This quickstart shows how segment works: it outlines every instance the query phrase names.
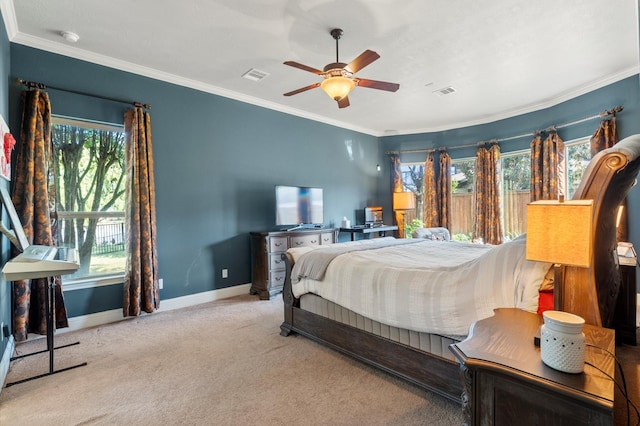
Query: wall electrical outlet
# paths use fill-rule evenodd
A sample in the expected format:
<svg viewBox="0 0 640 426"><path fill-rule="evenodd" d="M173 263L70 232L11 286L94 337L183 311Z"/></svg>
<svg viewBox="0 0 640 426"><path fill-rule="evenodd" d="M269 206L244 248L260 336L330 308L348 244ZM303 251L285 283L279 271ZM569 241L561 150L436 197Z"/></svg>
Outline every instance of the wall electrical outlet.
<svg viewBox="0 0 640 426"><path fill-rule="evenodd" d="M224 268L226 269L222 269L222 277L223 279L228 278L228 269Z"/></svg>
<svg viewBox="0 0 640 426"><path fill-rule="evenodd" d="M163 289L163 280L161 277L158 281L159 287L159 289Z"/></svg>

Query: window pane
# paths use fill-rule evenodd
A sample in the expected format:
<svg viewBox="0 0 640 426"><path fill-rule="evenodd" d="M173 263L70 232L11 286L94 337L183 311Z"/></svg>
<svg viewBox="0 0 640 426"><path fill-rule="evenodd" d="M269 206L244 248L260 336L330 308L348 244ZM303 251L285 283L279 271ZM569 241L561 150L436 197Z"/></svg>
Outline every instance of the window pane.
<svg viewBox="0 0 640 426"><path fill-rule="evenodd" d="M526 232L526 209L530 199L530 166L531 168L530 151L514 154L505 154L502 158L503 188L503 205L502 212L504 228L504 239L508 241Z"/></svg>
<svg viewBox="0 0 640 426"><path fill-rule="evenodd" d="M452 199L451 214L452 212L452 222L451 229L452 239L460 241L471 241L473 229L474 214L475 210L473 204L474 178L474 173L475 159L468 159L464 160L452 160L451 165Z"/></svg>
<svg viewBox="0 0 640 426"><path fill-rule="evenodd" d="M591 158L590 151L590 144L588 140L575 144L567 145L566 149L567 175L567 190L566 199L571 200L579 184Z"/></svg>
<svg viewBox="0 0 640 426"><path fill-rule="evenodd" d="M63 277L68 279L100 275L123 273L125 268L124 229L125 186L124 171L124 133L122 127L98 125L92 123L58 118L53 117L52 138L54 150L56 181L57 207L59 219L57 226L58 245L78 249L81 268L74 274Z"/></svg>
<svg viewBox="0 0 640 426"><path fill-rule="evenodd" d="M416 209L410 211L406 211L405 218L407 225L408 235L411 235L412 228L421 226L423 219L424 179L424 164L420 163L405 163L400 165L404 191L414 192Z"/></svg>

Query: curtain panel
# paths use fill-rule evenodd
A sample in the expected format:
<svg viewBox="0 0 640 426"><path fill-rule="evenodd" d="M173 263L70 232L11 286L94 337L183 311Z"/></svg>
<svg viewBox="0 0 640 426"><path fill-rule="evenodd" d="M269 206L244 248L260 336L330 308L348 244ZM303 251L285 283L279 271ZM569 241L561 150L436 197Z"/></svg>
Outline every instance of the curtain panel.
<svg viewBox="0 0 640 426"><path fill-rule="evenodd" d="M474 195L476 210L473 237L476 240L489 244L501 244L503 239L501 216L501 171L500 148L496 143L488 149L481 147L477 150L474 175L475 185Z"/></svg>
<svg viewBox="0 0 640 426"><path fill-rule="evenodd" d="M20 144L17 148L14 172L14 187L12 199L28 240L32 244L52 246L56 243L52 229L51 217L55 217L55 192L51 137L51 107L48 94L40 89L22 92L22 103L23 107L20 134ZM16 341L26 340L29 332L46 335L46 324L45 307L48 282L44 279L25 280L14 282L13 289L13 308L14 336ZM67 315L59 276L54 278L54 327L59 328L68 327Z"/></svg>
<svg viewBox="0 0 640 426"><path fill-rule="evenodd" d="M452 219L451 214L452 199L451 178L451 158L449 154L443 151L439 152L439 177L438 181L439 209L439 218L440 226L447 228L451 231Z"/></svg>
<svg viewBox="0 0 640 426"><path fill-rule="evenodd" d="M531 190L531 201L544 200L553 200L558 199L559 195L566 195L565 186L564 143L557 133L553 132L543 141L541 135L536 135L531 143L531 176L530 180Z"/></svg>
<svg viewBox="0 0 640 426"><path fill-rule="evenodd" d="M159 308L160 301L159 296L157 246L156 219L151 127L150 114L138 107L125 112L126 154L126 166L127 182L125 224L127 235L126 260L123 301L123 316L139 316L142 311L150 313Z"/></svg>
<svg viewBox="0 0 640 426"><path fill-rule="evenodd" d="M590 139L591 155L593 158L598 152L611 147L617 143L618 139L616 121L616 117L614 116L610 119L601 121L598 127Z"/></svg>
<svg viewBox="0 0 640 426"><path fill-rule="evenodd" d="M423 211L423 222L425 227L436 227L440 226L439 216L440 216L438 190L436 183L435 157L434 152L429 152L426 159L424 169L424 188Z"/></svg>

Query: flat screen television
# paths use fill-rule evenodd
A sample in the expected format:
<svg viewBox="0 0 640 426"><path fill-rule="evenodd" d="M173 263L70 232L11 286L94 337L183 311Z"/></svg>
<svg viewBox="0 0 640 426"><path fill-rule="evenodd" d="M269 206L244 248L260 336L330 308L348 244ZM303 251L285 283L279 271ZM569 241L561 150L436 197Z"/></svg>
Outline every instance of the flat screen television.
<svg viewBox="0 0 640 426"><path fill-rule="evenodd" d="M275 187L276 203L276 226L287 226L320 225L324 223L323 214L323 188L317 188L279 185Z"/></svg>

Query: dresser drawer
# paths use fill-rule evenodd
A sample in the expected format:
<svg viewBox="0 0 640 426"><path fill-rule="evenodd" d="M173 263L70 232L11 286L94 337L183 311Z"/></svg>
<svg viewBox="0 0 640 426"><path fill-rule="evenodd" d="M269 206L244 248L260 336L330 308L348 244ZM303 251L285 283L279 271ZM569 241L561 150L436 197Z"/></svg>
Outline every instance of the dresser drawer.
<svg viewBox="0 0 640 426"><path fill-rule="evenodd" d="M288 248L287 241L287 237L285 236L281 236L277 237L270 237L269 240L269 253L278 253L285 252Z"/></svg>
<svg viewBox="0 0 640 426"><path fill-rule="evenodd" d="M270 273L270 277L269 288L272 289L277 288L281 288L283 287L286 275L286 271L284 270L280 270L282 271L271 271Z"/></svg>
<svg viewBox="0 0 640 426"><path fill-rule="evenodd" d="M285 261L280 257L283 256L279 253L275 253L277 254L270 254L269 257L269 265L270 271L280 270L284 270L285 268Z"/></svg>
<svg viewBox="0 0 640 426"><path fill-rule="evenodd" d="M322 233L320 236L320 241L321 245L326 245L335 243L334 238L334 233L332 232L328 232L330 233Z"/></svg>
<svg viewBox="0 0 640 426"><path fill-rule="evenodd" d="M317 234L313 235L309 235L291 236L291 248L302 247L314 247L320 245L320 235Z"/></svg>

